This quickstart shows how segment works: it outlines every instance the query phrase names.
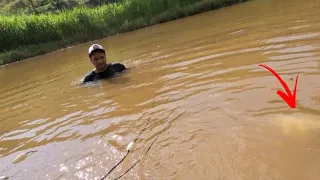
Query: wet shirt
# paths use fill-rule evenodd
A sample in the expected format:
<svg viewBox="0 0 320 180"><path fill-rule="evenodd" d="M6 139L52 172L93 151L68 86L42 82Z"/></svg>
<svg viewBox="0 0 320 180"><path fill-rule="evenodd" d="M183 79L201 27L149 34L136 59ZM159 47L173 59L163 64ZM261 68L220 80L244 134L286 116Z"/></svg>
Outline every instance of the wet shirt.
<svg viewBox="0 0 320 180"><path fill-rule="evenodd" d="M105 71L97 73L98 72L92 71L86 75L83 81L83 83L89 82L112 77L113 76L117 73L119 73L125 70L126 70L126 68L123 64L119 63L110 63Z"/></svg>

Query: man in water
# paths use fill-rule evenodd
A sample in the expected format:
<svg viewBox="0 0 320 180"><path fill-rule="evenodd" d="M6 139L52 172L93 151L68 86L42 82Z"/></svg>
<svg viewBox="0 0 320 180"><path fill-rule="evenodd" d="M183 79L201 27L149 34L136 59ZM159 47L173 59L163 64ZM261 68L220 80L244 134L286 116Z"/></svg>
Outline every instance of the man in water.
<svg viewBox="0 0 320 180"><path fill-rule="evenodd" d="M83 83L85 83L91 81L95 81L97 80L111 77L117 73L119 73L125 70L126 70L126 68L123 64L119 63L107 63L106 60L106 55L105 50L101 45L97 44L93 44L89 49L89 57L91 62L95 67L95 69L86 75L83 81Z"/></svg>

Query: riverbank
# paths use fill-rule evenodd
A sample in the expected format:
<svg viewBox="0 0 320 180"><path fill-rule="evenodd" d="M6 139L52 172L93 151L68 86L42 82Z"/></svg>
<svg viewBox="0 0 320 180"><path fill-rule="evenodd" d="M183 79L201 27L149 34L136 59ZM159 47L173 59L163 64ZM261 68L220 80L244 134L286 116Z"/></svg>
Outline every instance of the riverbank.
<svg viewBox="0 0 320 180"><path fill-rule="evenodd" d="M0 65L11 63L27 58L43 54L86 42L97 39L149 26L196 14L247 1L249 0L203 0L199 2L199 0L126 0L120 3L104 5L98 8L79 8L57 14L49 14L8 17L0 17Z"/></svg>

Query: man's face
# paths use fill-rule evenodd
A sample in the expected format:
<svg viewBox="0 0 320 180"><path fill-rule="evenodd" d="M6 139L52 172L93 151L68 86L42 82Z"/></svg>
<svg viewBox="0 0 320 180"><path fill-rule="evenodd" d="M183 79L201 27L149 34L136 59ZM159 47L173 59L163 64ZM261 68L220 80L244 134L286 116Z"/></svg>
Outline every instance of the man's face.
<svg viewBox="0 0 320 180"><path fill-rule="evenodd" d="M103 70L105 68L106 64L106 58L105 53L104 53L100 51L95 51L97 52L93 52L91 55L90 60L93 64L97 70Z"/></svg>

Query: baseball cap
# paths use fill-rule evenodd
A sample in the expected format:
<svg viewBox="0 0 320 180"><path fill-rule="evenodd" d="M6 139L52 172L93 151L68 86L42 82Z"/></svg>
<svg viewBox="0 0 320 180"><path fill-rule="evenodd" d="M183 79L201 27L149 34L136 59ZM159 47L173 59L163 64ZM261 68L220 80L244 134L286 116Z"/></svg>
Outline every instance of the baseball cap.
<svg viewBox="0 0 320 180"><path fill-rule="evenodd" d="M103 48L104 47L99 44L94 44L92 45L91 45L88 51L90 57L90 55L91 55L93 51L100 50L105 51L105 49Z"/></svg>

